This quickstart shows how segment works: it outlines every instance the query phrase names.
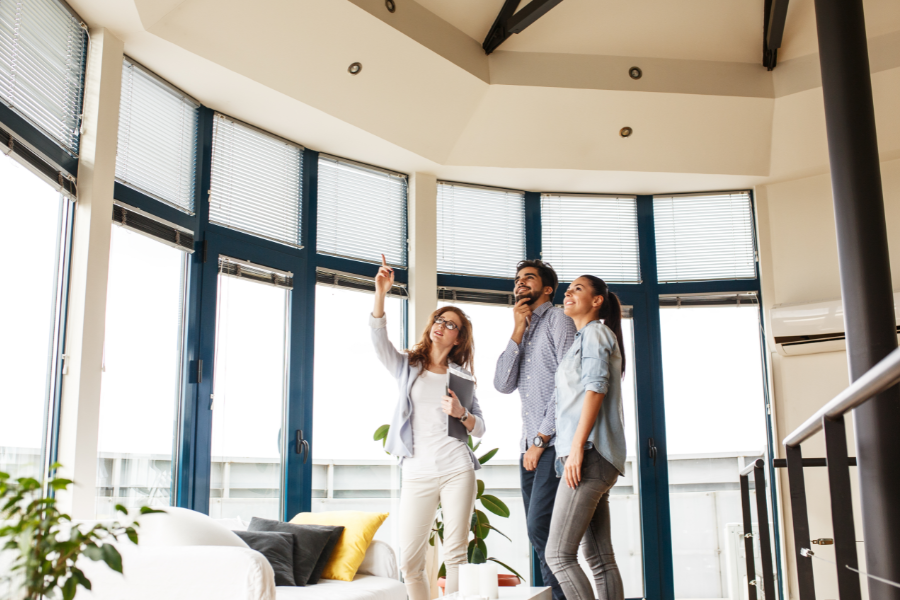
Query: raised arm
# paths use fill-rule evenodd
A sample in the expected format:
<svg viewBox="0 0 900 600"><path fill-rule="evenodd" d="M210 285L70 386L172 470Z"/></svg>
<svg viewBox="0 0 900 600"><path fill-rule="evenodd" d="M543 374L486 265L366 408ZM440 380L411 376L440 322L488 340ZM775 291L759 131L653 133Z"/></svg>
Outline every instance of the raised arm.
<svg viewBox="0 0 900 600"><path fill-rule="evenodd" d="M495 373L494 386L497 391L507 394L511 393L517 389L518 382L519 364L521 359L520 346L529 323L532 311L527 302L527 298L519 301L513 309L514 321L514 329L507 347L498 359Z"/></svg>
<svg viewBox="0 0 900 600"><path fill-rule="evenodd" d="M371 338L378 358L395 377L399 378L403 370L408 364L408 359L406 355L395 348L388 338L386 327L386 318L384 310L385 297L392 287L394 279L393 270L387 266L385 258L382 254L382 264L375 279L375 296L373 310L370 316Z"/></svg>

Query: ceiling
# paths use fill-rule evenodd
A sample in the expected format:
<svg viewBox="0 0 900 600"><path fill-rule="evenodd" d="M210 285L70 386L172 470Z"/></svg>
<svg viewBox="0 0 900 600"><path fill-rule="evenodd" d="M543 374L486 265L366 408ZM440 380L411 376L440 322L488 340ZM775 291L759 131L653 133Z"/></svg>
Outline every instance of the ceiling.
<svg viewBox="0 0 900 600"><path fill-rule="evenodd" d="M513 36L488 58L480 46L503 0L396 0L397 12L389 14L382 0L256 0L252 5L240 0L69 0L90 27L105 27L125 42L126 53L210 107L315 149L409 173L422 170L446 179L535 190L579 192L652 193L747 187L786 174L773 166L773 156L791 152L780 146L778 121L794 122L791 115L777 114L781 104L808 116L819 90L813 0L791 0L779 67L771 73L761 66L763 0L647 0L624 2L609 0L565 0L521 34ZM870 36L879 40L881 71L900 73L900 1L870 0L866 4ZM814 159L791 162L796 173L825 168L818 153ZM813 118L806 129L792 128L791 136L817 136L822 123ZM628 77L629 66L642 66L644 77L636 81ZM346 67L359 60L363 72L352 77ZM629 139L618 134L627 125L635 131ZM807 94L812 100L783 102Z"/></svg>

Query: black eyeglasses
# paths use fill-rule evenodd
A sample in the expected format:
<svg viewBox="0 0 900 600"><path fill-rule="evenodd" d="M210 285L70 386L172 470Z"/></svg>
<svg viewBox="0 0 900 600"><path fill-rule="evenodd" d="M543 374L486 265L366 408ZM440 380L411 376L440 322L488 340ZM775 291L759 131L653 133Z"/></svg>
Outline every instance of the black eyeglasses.
<svg viewBox="0 0 900 600"><path fill-rule="evenodd" d="M445 319L440 316L434 317L434 324L439 325L443 325L446 329L451 330L455 330L459 328L459 325L452 321Z"/></svg>

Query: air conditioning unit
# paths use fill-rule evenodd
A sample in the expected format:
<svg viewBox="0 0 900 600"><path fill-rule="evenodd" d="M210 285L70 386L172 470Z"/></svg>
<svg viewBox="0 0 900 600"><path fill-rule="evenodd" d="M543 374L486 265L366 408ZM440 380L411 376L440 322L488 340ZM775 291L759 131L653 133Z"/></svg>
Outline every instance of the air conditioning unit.
<svg viewBox="0 0 900 600"><path fill-rule="evenodd" d="M777 305L772 308L771 315L772 332L778 353L787 356L841 351L846 350L842 301L837 300L811 303ZM894 293L895 324L900 335L900 293Z"/></svg>

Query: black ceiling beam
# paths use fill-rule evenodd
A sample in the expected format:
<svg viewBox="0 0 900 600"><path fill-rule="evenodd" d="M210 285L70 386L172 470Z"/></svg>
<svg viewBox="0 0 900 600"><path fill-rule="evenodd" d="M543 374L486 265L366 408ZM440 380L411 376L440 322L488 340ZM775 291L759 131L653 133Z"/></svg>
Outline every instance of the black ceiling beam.
<svg viewBox="0 0 900 600"><path fill-rule="evenodd" d="M513 34L521 33L525 29L553 8L562 2L562 0L533 0L521 10L516 12L521 0L506 0L498 16L485 39L483 45L486 54L490 54Z"/></svg>
<svg viewBox="0 0 900 600"><path fill-rule="evenodd" d="M777 63L777 52L782 43L787 11L789 0L765 0L763 52L763 65L770 71L774 69Z"/></svg>

